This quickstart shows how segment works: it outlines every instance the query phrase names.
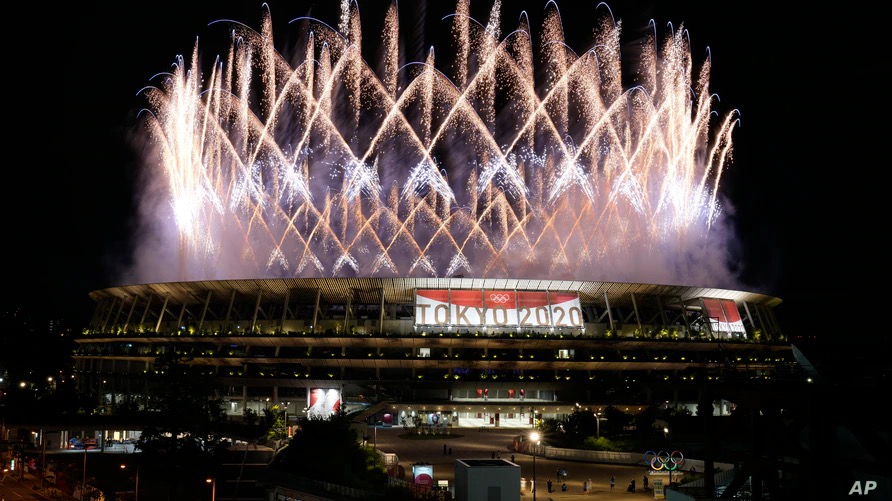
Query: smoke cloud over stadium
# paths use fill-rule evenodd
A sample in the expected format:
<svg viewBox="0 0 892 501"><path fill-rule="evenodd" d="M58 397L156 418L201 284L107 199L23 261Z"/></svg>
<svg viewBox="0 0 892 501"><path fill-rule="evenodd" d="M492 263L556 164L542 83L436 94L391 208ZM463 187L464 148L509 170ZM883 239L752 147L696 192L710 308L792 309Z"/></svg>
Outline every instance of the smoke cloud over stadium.
<svg viewBox="0 0 892 501"><path fill-rule="evenodd" d="M720 195L722 176L730 166L737 111L719 114L709 82L711 60L694 61L684 25L644 38L634 56L635 68L623 68L622 21L600 6L590 46L572 49L566 43L558 5L547 3L543 23L535 29L523 15L511 31L502 32L501 2L493 3L487 19L473 19L467 1L458 1L454 13L441 21L450 25L452 40L445 47L431 47L424 60L402 63L400 21L395 2L374 29L363 29L357 4L344 1L339 20L301 19L297 46L277 47L270 12L260 9L258 28L227 19L210 25L229 38L227 50L209 57L199 39L187 56L177 56L170 72L158 74L142 92L148 103L141 122L146 158L140 205L140 230L132 267L126 279L131 283L278 277L444 277L455 276L566 279L697 285L737 289L736 240L729 219L734 210ZM363 58L370 34L379 38L375 61ZM635 73L634 84L623 82L629 72Z"/></svg>

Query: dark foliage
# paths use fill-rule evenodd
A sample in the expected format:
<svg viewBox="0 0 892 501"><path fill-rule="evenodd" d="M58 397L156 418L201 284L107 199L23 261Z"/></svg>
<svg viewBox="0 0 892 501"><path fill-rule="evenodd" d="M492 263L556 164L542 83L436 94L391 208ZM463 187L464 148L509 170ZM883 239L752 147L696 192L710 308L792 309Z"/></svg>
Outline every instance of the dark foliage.
<svg viewBox="0 0 892 501"><path fill-rule="evenodd" d="M577 407L575 411L569 415L564 426L566 440L572 443L582 442L585 438L597 435L599 431L598 423L596 418L591 410L583 410Z"/></svg>
<svg viewBox="0 0 892 501"><path fill-rule="evenodd" d="M360 445L355 431L351 428L349 420L341 416L336 416L329 420L304 420L288 445L281 449L272 462L271 468L303 477L378 492L384 489L386 482L386 476L374 453Z"/></svg>
<svg viewBox="0 0 892 501"><path fill-rule="evenodd" d="M166 496L171 499L187 499L206 489L204 479L214 476L214 458L228 447L228 442L216 431L225 415L220 401L207 398L214 393L218 384L212 376L203 374L188 365L189 360L171 349L156 359L150 378L151 407L150 414L155 414L157 425L144 429L137 445L149 463L162 464L172 473L166 484ZM159 486L145 486L150 490Z"/></svg>

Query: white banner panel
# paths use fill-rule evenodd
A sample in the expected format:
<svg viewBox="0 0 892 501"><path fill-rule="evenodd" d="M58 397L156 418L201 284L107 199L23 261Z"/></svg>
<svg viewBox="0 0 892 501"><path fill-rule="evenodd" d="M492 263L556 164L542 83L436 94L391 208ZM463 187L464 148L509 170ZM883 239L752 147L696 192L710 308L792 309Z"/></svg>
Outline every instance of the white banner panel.
<svg viewBox="0 0 892 501"><path fill-rule="evenodd" d="M474 326L535 328L548 327L583 328L583 319L578 294L562 292L493 290L417 290L415 306L415 326L439 326L470 327Z"/></svg>
<svg viewBox="0 0 892 501"><path fill-rule="evenodd" d="M556 292L550 292L549 297L550 311L553 325L556 327L576 327L581 328L584 324L578 294L574 293Z"/></svg>

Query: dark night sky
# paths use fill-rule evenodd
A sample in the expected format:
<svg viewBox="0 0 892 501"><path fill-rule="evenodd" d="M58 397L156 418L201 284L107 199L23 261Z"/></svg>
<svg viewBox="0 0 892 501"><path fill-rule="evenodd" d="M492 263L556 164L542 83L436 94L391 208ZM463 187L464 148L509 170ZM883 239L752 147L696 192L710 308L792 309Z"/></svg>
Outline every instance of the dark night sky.
<svg viewBox="0 0 892 501"><path fill-rule="evenodd" d="M879 202L869 194L882 177L879 133L889 81L888 65L873 54L886 50L873 43L882 31L880 16L858 3L838 6L835 10L790 12L768 10L767 5L750 2L640 1L611 1L614 17L623 20L623 40L632 40L652 17L660 29L670 22L690 30L695 62L704 59L707 46L712 52L711 90L721 96L721 106L740 109L741 125L734 133L735 157L721 190L732 200L748 266L744 277L753 288L784 299L778 311L787 334L805 334L824 322L845 318L830 311L862 292L849 288L862 283L875 255L875 226L870 223ZM39 132L24 136L51 144L27 146L30 155L10 166L16 186L7 186L13 253L11 260L14 301L81 321L93 312L89 291L115 285L116 272L127 255L134 209L131 187L140 168L124 137L144 103L137 93L155 73L167 70L177 54L189 54L196 39L211 33L208 22L227 17L258 28L262 2L160 1L140 3L101 1L78 4L77 11L52 13L65 28L50 41L56 48L34 59L35 73L16 76L38 96L40 113L21 103L10 103L28 127ZM454 10L454 2L429 2L427 28L410 28L422 2L403 2L402 32L412 32L417 61L424 47L439 45L435 28L449 30L441 15ZM596 2L558 1L568 43L579 52L591 42ZM286 22L309 12L310 1L271 1L277 48L302 34ZM503 35L515 26L520 4L530 12L534 34L538 33L545 1L522 1L502 5ZM312 14L337 26L337 1L321 2ZM386 3L359 1L363 24L372 23ZM491 2L471 0L472 11L480 22L486 22ZM376 45L376 32L365 29L364 45Z"/></svg>

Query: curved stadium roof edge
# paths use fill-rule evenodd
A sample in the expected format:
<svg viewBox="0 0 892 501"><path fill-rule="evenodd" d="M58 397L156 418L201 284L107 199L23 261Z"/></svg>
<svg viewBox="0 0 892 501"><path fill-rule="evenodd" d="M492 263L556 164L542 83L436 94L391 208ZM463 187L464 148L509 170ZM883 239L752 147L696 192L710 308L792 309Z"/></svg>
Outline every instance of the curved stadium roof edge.
<svg viewBox="0 0 892 501"><path fill-rule="evenodd" d="M204 301L210 293L211 299L227 299L234 293L254 297L260 294L267 300L289 297L291 301L315 301L318 291L325 302L341 302L350 297L355 302L377 303L381 301L381 291L387 303L413 303L415 289L504 290L578 292L581 302L603 304L605 296L612 306L623 306L631 304L633 296L637 298L649 296L671 297L685 302L700 298L726 299L741 303L757 304L773 308L782 302L780 298L754 292L708 287L596 281L453 277L445 278L353 278L327 277L323 278L279 278L189 281L154 283L118 286L95 290L88 295L97 302L116 299L157 296L164 297L176 304L188 304Z"/></svg>

